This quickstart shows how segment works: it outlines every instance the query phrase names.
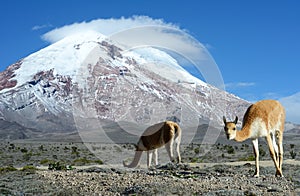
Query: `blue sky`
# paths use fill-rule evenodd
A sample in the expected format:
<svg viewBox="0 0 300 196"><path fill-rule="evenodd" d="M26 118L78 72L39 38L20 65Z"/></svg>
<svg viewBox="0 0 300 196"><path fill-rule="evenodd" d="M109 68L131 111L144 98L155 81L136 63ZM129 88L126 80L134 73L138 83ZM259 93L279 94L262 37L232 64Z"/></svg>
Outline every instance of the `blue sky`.
<svg viewBox="0 0 300 196"><path fill-rule="evenodd" d="M183 1L155 0L147 1L133 0L121 1L111 0L107 1L75 0L71 1L55 0L30 0L25 1L19 0L1 0L0 5L1 28L0 35L0 71L4 70L7 66L28 55L50 44L40 37L46 33L54 29L75 23L86 22L101 18L106 19L123 17L127 18L136 15L148 16L154 19L161 19L167 23L171 23L185 29L192 36L206 46L221 71L227 90L247 100L252 101L263 99L276 99L281 100L289 107L293 107L293 111L300 111L300 79L299 75L300 57L300 2L296 0L282 1L249 1L224 1L220 0L204 1L196 1L187 0ZM300 122L300 114L294 113L289 115L289 120Z"/></svg>

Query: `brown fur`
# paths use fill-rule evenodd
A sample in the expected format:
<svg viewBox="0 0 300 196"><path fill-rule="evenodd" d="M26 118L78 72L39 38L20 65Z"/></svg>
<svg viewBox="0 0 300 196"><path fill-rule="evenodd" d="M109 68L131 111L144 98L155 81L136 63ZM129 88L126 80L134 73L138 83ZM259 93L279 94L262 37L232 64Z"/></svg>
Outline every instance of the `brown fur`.
<svg viewBox="0 0 300 196"><path fill-rule="evenodd" d="M241 142L249 138L253 140L254 151L256 159L256 176L259 176L259 172L258 159L259 155L257 139L259 137L265 136L267 141L271 156L274 162L276 169L276 175L282 176L282 167L283 153L282 140L284 128L285 116L285 111L282 105L278 101L272 100L262 100L250 106L247 110L244 116L242 130L238 131L236 130L237 116L235 122L227 122L225 116L223 118L225 125L224 129L227 135L228 139L233 139L239 142ZM259 128L266 127L266 136ZM274 146L275 137L277 138L277 146ZM278 145L279 153L276 150ZM257 127L253 126L256 122ZM279 129L276 125L280 124Z"/></svg>
<svg viewBox="0 0 300 196"><path fill-rule="evenodd" d="M162 147L164 145L169 142L172 138L174 138L178 130L180 131L178 124L175 123L171 121L167 121L165 122L159 123L152 126L148 127L141 137L140 140L143 144L145 148L138 149L136 150L146 151L151 150ZM158 127L160 129L157 131Z"/></svg>
<svg viewBox="0 0 300 196"><path fill-rule="evenodd" d="M177 158L180 163L181 159L179 152L179 146L181 138L181 130L178 124L174 122L170 121L165 121L167 122L162 122L151 126L146 129L140 138L137 144L136 153L134 159L131 164L128 165L123 162L124 166L127 167L136 167L140 158L141 154L137 152L142 151L151 151L161 147L165 145L170 157L171 161L174 161L173 155L172 148L173 143L176 138L177 142L177 152L178 158ZM148 168L150 165L152 160L148 160Z"/></svg>

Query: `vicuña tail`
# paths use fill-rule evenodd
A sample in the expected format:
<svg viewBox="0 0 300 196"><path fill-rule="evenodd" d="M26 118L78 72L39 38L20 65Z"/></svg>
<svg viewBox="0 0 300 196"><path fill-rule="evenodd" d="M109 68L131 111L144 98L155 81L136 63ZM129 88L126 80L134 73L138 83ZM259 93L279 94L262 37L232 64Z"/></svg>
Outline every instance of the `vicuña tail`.
<svg viewBox="0 0 300 196"><path fill-rule="evenodd" d="M175 134L175 139L176 143L179 143L180 145L181 139L181 131L180 127L176 124L174 124Z"/></svg>
<svg viewBox="0 0 300 196"><path fill-rule="evenodd" d="M143 152L144 151L136 151L135 154L133 161L129 164L126 164L124 160L123 163L124 167L133 168L137 166L140 160L141 156Z"/></svg>

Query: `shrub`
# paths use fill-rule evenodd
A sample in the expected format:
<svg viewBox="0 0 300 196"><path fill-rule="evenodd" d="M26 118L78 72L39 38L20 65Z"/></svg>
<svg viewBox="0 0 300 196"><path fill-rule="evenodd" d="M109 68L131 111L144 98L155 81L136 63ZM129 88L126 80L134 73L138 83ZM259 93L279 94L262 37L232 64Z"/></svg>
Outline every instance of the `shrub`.
<svg viewBox="0 0 300 196"><path fill-rule="evenodd" d="M38 149L41 151L44 151L44 146L42 145L40 146L39 147Z"/></svg>
<svg viewBox="0 0 300 196"><path fill-rule="evenodd" d="M50 163L48 167L49 170L71 170L74 168L70 165L61 164L60 162L53 162L55 163Z"/></svg>
<svg viewBox="0 0 300 196"><path fill-rule="evenodd" d="M72 146L72 150L71 154L74 155L76 155L76 157L80 157L79 156L78 148L76 146Z"/></svg>
<svg viewBox="0 0 300 196"><path fill-rule="evenodd" d="M70 149L66 146L65 145L64 150L68 150Z"/></svg>
<svg viewBox="0 0 300 196"><path fill-rule="evenodd" d="M266 153L264 149L260 147L259 148L259 155L263 156L262 157L266 155Z"/></svg>
<svg viewBox="0 0 300 196"><path fill-rule="evenodd" d="M11 143L9 147L9 149L15 149L15 144Z"/></svg>
<svg viewBox="0 0 300 196"><path fill-rule="evenodd" d="M20 150L22 153L27 153L28 151L25 147Z"/></svg>
<svg viewBox="0 0 300 196"><path fill-rule="evenodd" d="M290 154L293 160L294 158L295 160L295 158L297 154L296 151L295 153L293 149L291 152L290 150Z"/></svg>
<svg viewBox="0 0 300 196"><path fill-rule="evenodd" d="M293 149L295 146L295 144L290 144L290 148Z"/></svg>
<svg viewBox="0 0 300 196"><path fill-rule="evenodd" d="M234 153L234 148L232 146L228 146L227 149L227 153L230 154L234 154L235 152Z"/></svg>

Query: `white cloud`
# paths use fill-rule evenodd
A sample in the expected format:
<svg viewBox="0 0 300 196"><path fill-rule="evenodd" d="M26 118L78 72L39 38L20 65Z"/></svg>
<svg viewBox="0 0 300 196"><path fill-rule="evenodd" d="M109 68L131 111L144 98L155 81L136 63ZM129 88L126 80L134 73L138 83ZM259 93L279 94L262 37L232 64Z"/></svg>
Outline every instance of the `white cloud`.
<svg viewBox="0 0 300 196"><path fill-rule="evenodd" d="M33 27L32 28L33 31L36 31L41 29L53 27L52 26L51 24L46 24L44 25L36 25Z"/></svg>
<svg viewBox="0 0 300 196"><path fill-rule="evenodd" d="M286 120L295 123L300 124L300 92L297 93L290 96L279 99L279 100L285 108L286 110Z"/></svg>
<svg viewBox="0 0 300 196"><path fill-rule="evenodd" d="M48 32L42 36L43 39L51 43L56 42L70 35L80 33L87 31L95 31L107 36L132 28L134 28L152 25L162 26L175 28L179 28L179 27L170 23L166 23L161 19L153 19L147 16L134 16L130 18L124 18L124 17L117 19L113 18L107 19L98 19L87 22L86 21L79 23L75 23L58 28L55 29Z"/></svg>
<svg viewBox="0 0 300 196"><path fill-rule="evenodd" d="M231 89L241 88L253 86L257 85L253 82L239 82L235 83L229 83L225 84L225 87Z"/></svg>
<svg viewBox="0 0 300 196"><path fill-rule="evenodd" d="M185 30L180 29L180 27L171 23L167 23L160 19L153 19L147 16L134 16L129 18L109 19L99 19L88 22L75 23L51 30L42 36L43 39L51 43L56 42L66 37L74 34L83 33L87 31L95 31L109 37L112 40L123 45L125 50L130 50L143 47L152 46L172 51L179 54L187 59L195 65L199 69L201 74L207 82L217 87L222 88L224 87L222 76L215 62L203 44L189 35Z"/></svg>

